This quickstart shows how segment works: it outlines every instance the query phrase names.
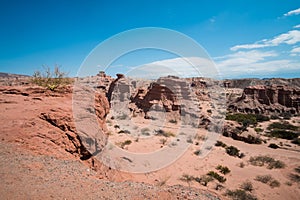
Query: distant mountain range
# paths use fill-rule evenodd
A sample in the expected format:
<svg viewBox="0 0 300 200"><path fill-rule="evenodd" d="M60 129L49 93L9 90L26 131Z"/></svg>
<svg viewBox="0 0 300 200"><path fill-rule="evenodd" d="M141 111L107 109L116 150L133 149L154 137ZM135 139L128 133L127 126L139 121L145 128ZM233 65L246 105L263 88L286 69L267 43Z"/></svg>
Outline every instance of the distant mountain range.
<svg viewBox="0 0 300 200"><path fill-rule="evenodd" d="M12 74L8 73L0 72L0 78L8 78L23 77L31 77L27 75L16 74Z"/></svg>

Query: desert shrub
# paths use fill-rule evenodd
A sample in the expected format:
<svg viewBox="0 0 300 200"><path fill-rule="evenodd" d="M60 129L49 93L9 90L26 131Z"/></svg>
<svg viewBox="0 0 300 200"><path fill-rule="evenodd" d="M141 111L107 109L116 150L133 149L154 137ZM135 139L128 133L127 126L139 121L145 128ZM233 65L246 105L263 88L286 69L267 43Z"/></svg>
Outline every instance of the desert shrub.
<svg viewBox="0 0 300 200"><path fill-rule="evenodd" d="M262 141L259 137L251 136L253 135L248 135L247 138L244 139L244 142L251 144L261 144L262 142Z"/></svg>
<svg viewBox="0 0 300 200"><path fill-rule="evenodd" d="M243 182L240 187L242 189L246 191L249 191L250 192L254 189L252 183L248 180L244 182Z"/></svg>
<svg viewBox="0 0 300 200"><path fill-rule="evenodd" d="M165 145L167 141L167 139L163 138L161 140L160 138L160 143L163 145Z"/></svg>
<svg viewBox="0 0 300 200"><path fill-rule="evenodd" d="M282 161L278 160L275 160L274 158L267 156L257 156L255 157L250 157L250 161L249 159L250 164L254 165L255 166L265 166L263 165L267 164L267 168L270 169L276 168L274 169L280 168L284 168L285 166L285 165Z"/></svg>
<svg viewBox="0 0 300 200"><path fill-rule="evenodd" d="M217 180L221 183L223 183L227 180L226 179L225 177L220 175L217 173L213 171L211 171L207 173L207 175L212 177L213 178Z"/></svg>
<svg viewBox="0 0 300 200"><path fill-rule="evenodd" d="M241 164L240 162L238 166L241 168L244 168L245 166L245 165L242 161Z"/></svg>
<svg viewBox="0 0 300 200"><path fill-rule="evenodd" d="M229 168L225 166L219 165L215 168L218 170L220 170L218 171L225 175L231 172Z"/></svg>
<svg viewBox="0 0 300 200"><path fill-rule="evenodd" d="M187 174L183 174L181 178L179 179L182 181L187 182L190 187L190 182L194 180L194 177L190 175Z"/></svg>
<svg viewBox="0 0 300 200"><path fill-rule="evenodd" d="M271 115L270 118L270 119L274 120L279 119L279 116L275 115Z"/></svg>
<svg viewBox="0 0 300 200"><path fill-rule="evenodd" d="M280 113L279 116L286 120L290 120L292 116L292 114L287 112L282 112L284 113Z"/></svg>
<svg viewBox="0 0 300 200"><path fill-rule="evenodd" d="M260 175L256 176L255 180L261 182L265 184L268 184L270 187L275 188L273 187L278 187L280 186L280 182L272 177L271 175Z"/></svg>
<svg viewBox="0 0 300 200"><path fill-rule="evenodd" d="M293 125L288 122L282 122L284 123L278 122L274 122L270 124L267 128L269 130L275 129L290 130L296 131L298 128L298 127Z"/></svg>
<svg viewBox="0 0 300 200"><path fill-rule="evenodd" d="M255 114L255 115L257 122L269 121L271 119L269 117L261 114Z"/></svg>
<svg viewBox="0 0 300 200"><path fill-rule="evenodd" d="M277 180L272 180L269 184L271 188L278 187L280 187L280 182Z"/></svg>
<svg viewBox="0 0 300 200"><path fill-rule="evenodd" d="M276 130L271 130L270 135L270 136L274 137L279 138L290 140L292 140L298 137L298 134L294 132L288 131L287 130L275 129Z"/></svg>
<svg viewBox="0 0 300 200"><path fill-rule="evenodd" d="M292 173L289 175L289 178L294 182L300 183L300 175Z"/></svg>
<svg viewBox="0 0 300 200"><path fill-rule="evenodd" d="M167 137L174 137L175 135L173 132L169 131L165 131L161 129L160 128L157 132L156 130L157 135Z"/></svg>
<svg viewBox="0 0 300 200"><path fill-rule="evenodd" d="M121 127L118 125L114 125L114 128L119 129Z"/></svg>
<svg viewBox="0 0 300 200"><path fill-rule="evenodd" d="M233 146L230 146L225 148L226 149L226 153L231 156L238 157L240 155L239 152L240 150Z"/></svg>
<svg viewBox="0 0 300 200"><path fill-rule="evenodd" d="M224 148L227 146L226 144L221 141L217 141L215 144L215 146L220 146Z"/></svg>
<svg viewBox="0 0 300 200"><path fill-rule="evenodd" d="M142 128L141 130L141 134L147 136L151 135L150 134L150 129L148 128Z"/></svg>
<svg viewBox="0 0 300 200"><path fill-rule="evenodd" d="M120 144L120 146L123 150L124 148L124 147L131 144L133 142L131 140L127 140L123 142Z"/></svg>
<svg viewBox="0 0 300 200"><path fill-rule="evenodd" d="M187 143L191 143L192 145L193 141L192 138L193 137L189 136L186 141Z"/></svg>
<svg viewBox="0 0 300 200"><path fill-rule="evenodd" d="M251 114L247 114L237 113L235 114L227 114L225 119L227 120L236 121L243 124L256 124L257 122L255 115Z"/></svg>
<svg viewBox="0 0 300 200"><path fill-rule="evenodd" d="M53 71L53 73L49 67L44 67L44 71L43 72L39 71L35 71L32 78L32 83L46 88L52 91L53 91L60 86L64 85L69 84L71 83L70 79L65 76L67 75L66 73L61 71L59 67L60 66L55 66Z"/></svg>
<svg viewBox="0 0 300 200"><path fill-rule="evenodd" d="M267 183L271 181L273 179L271 175L260 175L256 176L255 180L266 184Z"/></svg>
<svg viewBox="0 0 300 200"><path fill-rule="evenodd" d="M238 189L234 190L227 190L226 194L225 195L230 197L234 200L257 200L257 197L249 193L244 190Z"/></svg>
<svg viewBox="0 0 300 200"><path fill-rule="evenodd" d="M197 150L193 153L198 156L202 154L202 151L201 150Z"/></svg>
<svg viewBox="0 0 300 200"><path fill-rule="evenodd" d="M291 142L294 144L300 145L300 138L294 138Z"/></svg>
<svg viewBox="0 0 300 200"><path fill-rule="evenodd" d="M171 123L177 124L177 120L173 119L169 120L170 124Z"/></svg>
<svg viewBox="0 0 300 200"><path fill-rule="evenodd" d="M199 177L196 177L194 180L204 186L207 186L208 183L212 181L213 181L213 177L206 175L202 175L199 179Z"/></svg>
<svg viewBox="0 0 300 200"><path fill-rule="evenodd" d="M294 171L300 174L300 166L299 166L295 168L294 167Z"/></svg>
<svg viewBox="0 0 300 200"><path fill-rule="evenodd" d="M249 114L238 113L234 114L227 114L226 116L226 120L236 121L243 124L244 127L246 127L251 124L255 125L257 122L268 121L270 120L269 117L259 114Z"/></svg>
<svg viewBox="0 0 300 200"><path fill-rule="evenodd" d="M268 147L271 148L275 149L280 148L279 146L273 143L271 143L271 145L270 143Z"/></svg>
<svg viewBox="0 0 300 200"><path fill-rule="evenodd" d="M264 131L264 129L257 127L253 129L258 133L260 133Z"/></svg>

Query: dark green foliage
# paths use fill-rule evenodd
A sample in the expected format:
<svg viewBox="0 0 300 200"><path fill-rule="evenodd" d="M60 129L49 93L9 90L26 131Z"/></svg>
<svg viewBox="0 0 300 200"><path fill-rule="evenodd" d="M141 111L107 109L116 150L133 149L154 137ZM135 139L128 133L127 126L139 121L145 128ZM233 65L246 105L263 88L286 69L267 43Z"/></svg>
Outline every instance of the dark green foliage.
<svg viewBox="0 0 300 200"><path fill-rule="evenodd" d="M247 180L246 182L245 180L245 182L241 184L241 189L246 190L244 191L249 191L250 192L254 189L252 183L251 182Z"/></svg>
<svg viewBox="0 0 300 200"><path fill-rule="evenodd" d="M270 143L268 147L271 148L275 149L280 148L279 146L273 143L271 143L271 145Z"/></svg>
<svg viewBox="0 0 300 200"><path fill-rule="evenodd" d="M201 150L197 150L193 153L198 156L202 154L202 151Z"/></svg>
<svg viewBox="0 0 300 200"><path fill-rule="evenodd" d="M127 145L129 145L133 142L131 140L127 140L123 142L120 144L121 149L122 147L122 149Z"/></svg>
<svg viewBox="0 0 300 200"><path fill-rule="evenodd" d="M285 165L282 161L278 160L275 160L274 158L267 156L257 156L255 157L250 157L250 161L249 159L250 164L251 164L255 166L265 166L263 165L267 164L267 168L269 169L278 168L284 168L285 166Z"/></svg>
<svg viewBox="0 0 300 200"><path fill-rule="evenodd" d="M203 185L203 186L207 186L208 182L209 182L213 181L213 177L206 175L201 176L200 178L198 177L197 176L194 180L199 183Z"/></svg>
<svg viewBox="0 0 300 200"><path fill-rule="evenodd" d="M229 173L230 173L230 169L228 167L220 165L219 165L215 168L218 170L223 174L225 175Z"/></svg>
<svg viewBox="0 0 300 200"><path fill-rule="evenodd" d="M300 166L299 166L294 169L295 171L296 172L300 174Z"/></svg>
<svg viewBox="0 0 300 200"><path fill-rule="evenodd" d="M226 120L236 121L243 124L243 126L247 127L248 125L253 124L257 124L257 122L268 121L270 120L269 117L259 114L247 114L237 113L235 114L230 114L226 115Z"/></svg>
<svg viewBox="0 0 300 200"><path fill-rule="evenodd" d="M259 137L255 137L251 135L248 135L247 138L244 139L244 142L251 144L261 144L262 142L262 141Z"/></svg>
<svg viewBox="0 0 300 200"><path fill-rule="evenodd" d="M278 187L280 186L280 182L272 177L271 175L260 175L256 176L255 180L261 182L265 184L268 184L271 188Z"/></svg>
<svg viewBox="0 0 300 200"><path fill-rule="evenodd" d="M226 149L226 153L231 156L238 157L239 156L239 152L240 150L233 146L230 146L225 148Z"/></svg>
<svg viewBox="0 0 300 200"><path fill-rule="evenodd" d="M213 171L211 171L207 173L207 175L217 180L221 183L224 183L226 180L226 178Z"/></svg>
<svg viewBox="0 0 300 200"><path fill-rule="evenodd" d="M300 183L300 175L296 174L293 174L293 173L289 175L289 178L294 182Z"/></svg>
<svg viewBox="0 0 300 200"><path fill-rule="evenodd" d="M292 140L298 137L298 133L293 132L284 130L280 130L276 129L277 130L273 130L270 132L270 136L274 137L279 138L290 140Z"/></svg>
<svg viewBox="0 0 300 200"><path fill-rule="evenodd" d="M270 136L285 139L290 140L294 140L298 137L299 133L295 132L296 131L298 130L298 127L291 124L287 122L282 122L284 123L279 122L275 122L271 124L267 127L268 130L272 130L270 132ZM297 144L297 141L296 142Z"/></svg>
<svg viewBox="0 0 300 200"><path fill-rule="evenodd" d="M291 130L295 131L299 128L298 127L293 125L288 122L282 122L284 123L278 122L274 122L268 126L267 129L272 130L272 129L276 129Z"/></svg>
<svg viewBox="0 0 300 200"><path fill-rule="evenodd" d="M258 200L256 199L258 198L253 195L249 193L244 190L238 189L234 190L227 190L226 195L230 197L234 200Z"/></svg>
<svg viewBox="0 0 300 200"><path fill-rule="evenodd" d="M294 138L292 141L293 145L294 144L300 145L300 138Z"/></svg>
<svg viewBox="0 0 300 200"><path fill-rule="evenodd" d="M221 141L217 141L215 145L216 146L220 146L224 148L227 146L226 144Z"/></svg>
<svg viewBox="0 0 300 200"><path fill-rule="evenodd" d="M282 112L284 113L280 113L279 116L280 116L284 119L286 120L290 120L292 116L292 114L287 112Z"/></svg>

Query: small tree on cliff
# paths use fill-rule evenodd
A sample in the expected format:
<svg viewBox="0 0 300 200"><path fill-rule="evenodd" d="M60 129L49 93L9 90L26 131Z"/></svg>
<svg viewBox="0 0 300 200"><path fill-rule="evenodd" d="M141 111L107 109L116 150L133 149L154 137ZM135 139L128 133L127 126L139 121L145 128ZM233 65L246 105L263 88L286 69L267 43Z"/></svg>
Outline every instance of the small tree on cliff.
<svg viewBox="0 0 300 200"><path fill-rule="evenodd" d="M44 66L44 68L43 72L39 71L36 71L34 72L32 81L33 83L51 90L52 91L53 91L60 86L65 84L69 84L70 82L68 78L66 78L67 73L61 71L59 66L56 65L54 68L53 73L51 70L48 66Z"/></svg>

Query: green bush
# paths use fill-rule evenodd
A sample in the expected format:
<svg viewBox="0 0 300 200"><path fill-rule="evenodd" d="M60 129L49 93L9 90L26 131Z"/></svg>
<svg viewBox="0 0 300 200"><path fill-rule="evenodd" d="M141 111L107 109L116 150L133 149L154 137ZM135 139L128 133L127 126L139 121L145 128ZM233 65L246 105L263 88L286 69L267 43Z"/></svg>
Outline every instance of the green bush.
<svg viewBox="0 0 300 200"><path fill-rule="evenodd" d="M225 166L219 165L215 168L218 170L220 170L218 171L225 175L231 172L229 168Z"/></svg>
<svg viewBox="0 0 300 200"><path fill-rule="evenodd" d="M227 146L226 144L221 141L217 141L215 144L215 146L220 146L224 148Z"/></svg>
<svg viewBox="0 0 300 200"><path fill-rule="evenodd" d="M194 178L196 179L194 180L204 186L207 186L208 182L209 182L213 181L213 177L206 175L202 175L199 179L199 177Z"/></svg>
<svg viewBox="0 0 300 200"><path fill-rule="evenodd" d="M226 149L226 153L231 156L238 157L240 155L239 152L240 150L233 146L230 146L225 148Z"/></svg>
<svg viewBox="0 0 300 200"><path fill-rule="evenodd" d="M173 137L176 135L170 131L165 131L161 129L160 128L157 132L156 130L157 135L167 137Z"/></svg>
<svg viewBox="0 0 300 200"><path fill-rule="evenodd" d="M230 197L234 200L257 200L257 197L249 193L244 190L238 189L234 190L227 190L226 195Z"/></svg>
<svg viewBox="0 0 300 200"><path fill-rule="evenodd" d="M252 183L248 180L246 181L243 183L242 183L240 187L242 187L240 188L246 191L249 191L250 192L254 189Z"/></svg>
<svg viewBox="0 0 300 200"><path fill-rule="evenodd" d="M52 91L61 86L64 85L70 84L71 82L69 78L66 78L66 73L61 71L59 67L57 66L55 66L53 71L53 73L49 67L44 67L44 72L39 71L35 71L32 78L32 83L46 88Z"/></svg>
<svg viewBox="0 0 300 200"><path fill-rule="evenodd" d="M294 144L300 145L300 138L294 138L291 142Z"/></svg>
<svg viewBox="0 0 300 200"><path fill-rule="evenodd" d="M260 133L264 131L264 129L257 127L253 129L258 133Z"/></svg>
<svg viewBox="0 0 300 200"><path fill-rule="evenodd" d="M267 128L269 130L275 129L290 130L296 131L298 128L298 127L293 125L288 122L282 122L284 123L278 122L274 122L270 124Z"/></svg>
<svg viewBox="0 0 300 200"><path fill-rule="evenodd" d="M129 145L133 142L131 140L127 140L123 142L120 144L120 146L123 150L126 145Z"/></svg>
<svg viewBox="0 0 300 200"><path fill-rule="evenodd" d="M250 161L249 159L250 164L254 165L255 166L265 166L263 165L267 164L267 168L270 169L276 168L274 169L280 168L284 168L285 166L285 165L282 161L278 160L275 160L274 158L267 156L257 156L255 157L250 157Z"/></svg>
<svg viewBox="0 0 300 200"><path fill-rule="evenodd" d="M280 182L272 177L271 175L260 175L256 176L255 180L261 182L265 184L268 184L271 188L278 187L280 186Z"/></svg>
<svg viewBox="0 0 300 200"><path fill-rule="evenodd" d="M248 125L253 124L253 125L258 123L256 122L268 121L270 120L269 117L259 114L249 114L238 113L234 114L227 114L226 116L226 120L236 121L243 124L243 126L247 127Z"/></svg>
<svg viewBox="0 0 300 200"><path fill-rule="evenodd" d="M271 145L270 143L268 147L271 148L275 149L280 148L279 146L273 143L271 143Z"/></svg>
<svg viewBox="0 0 300 200"><path fill-rule="evenodd" d="M270 136L274 137L279 138L290 140L293 140L298 137L298 134L290 131L282 130L274 129L276 130L272 130L270 133Z"/></svg>
<svg viewBox="0 0 300 200"><path fill-rule="evenodd" d="M271 175L260 175L256 176L255 180L266 184L267 183L271 181L273 179Z"/></svg>
<svg viewBox="0 0 300 200"><path fill-rule="evenodd" d="M212 177L213 178L217 180L221 183L224 183L226 180L226 178L213 171L211 171L207 173L207 175Z"/></svg>

